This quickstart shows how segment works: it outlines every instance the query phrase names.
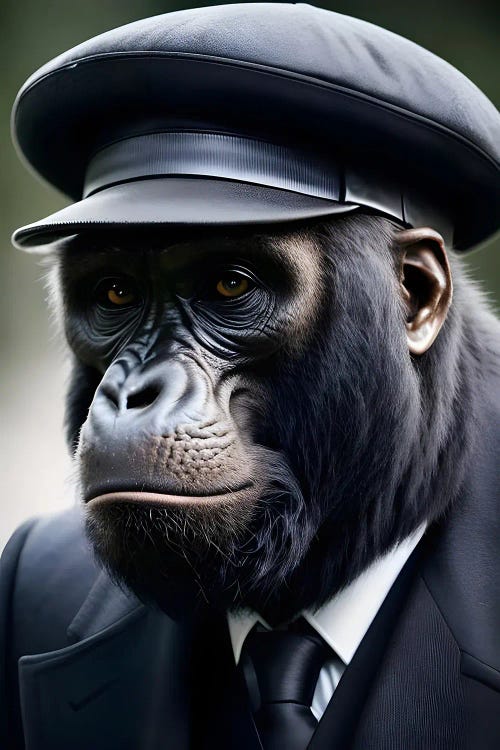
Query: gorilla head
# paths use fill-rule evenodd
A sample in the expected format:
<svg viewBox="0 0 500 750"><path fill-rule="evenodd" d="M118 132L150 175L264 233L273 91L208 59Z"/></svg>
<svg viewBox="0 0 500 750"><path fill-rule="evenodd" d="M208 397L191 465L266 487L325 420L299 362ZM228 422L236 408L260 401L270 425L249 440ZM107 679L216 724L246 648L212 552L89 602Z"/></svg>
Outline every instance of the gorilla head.
<svg viewBox="0 0 500 750"><path fill-rule="evenodd" d="M143 598L171 611L188 596L222 609L252 606L274 623L288 619L303 608L320 605L362 571L374 559L425 522L439 518L457 495L469 439L465 412L470 404L468 361L458 345L465 325L458 303L449 311L452 293L451 274L442 238L431 229L403 229L382 216L362 215L268 227L154 234L84 234L69 240L60 249L54 274L75 366L68 401L68 433L75 447L89 536L98 556L114 576Z"/></svg>

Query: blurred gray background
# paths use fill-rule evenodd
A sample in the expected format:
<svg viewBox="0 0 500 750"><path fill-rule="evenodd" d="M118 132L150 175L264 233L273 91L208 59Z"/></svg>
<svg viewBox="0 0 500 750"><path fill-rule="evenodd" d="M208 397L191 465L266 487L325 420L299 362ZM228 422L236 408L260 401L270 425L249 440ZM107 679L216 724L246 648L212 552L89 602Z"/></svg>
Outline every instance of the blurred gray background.
<svg viewBox="0 0 500 750"><path fill-rule="evenodd" d="M171 2L153 0L2 0L0 10L1 88L0 119L2 154L0 177L0 322L0 472L2 492L0 510L0 550L16 526L30 516L66 506L72 502L71 469L62 434L63 398L67 370L63 345L50 324L46 310L43 271L36 258L10 248L10 235L15 228L39 218L65 205L64 197L34 179L20 163L11 145L9 129L10 110L18 89L32 72L52 57L86 39L109 29L147 16L198 5L211 5L215 2ZM443 57L472 79L498 106L500 99L498 47L499 39L498 5L483 0L421 0L417 3L406 3L399 0L339 0L315 3L320 6L368 20L409 38ZM479 279L497 307L500 299L500 243L499 239L469 256L468 261L474 276Z"/></svg>

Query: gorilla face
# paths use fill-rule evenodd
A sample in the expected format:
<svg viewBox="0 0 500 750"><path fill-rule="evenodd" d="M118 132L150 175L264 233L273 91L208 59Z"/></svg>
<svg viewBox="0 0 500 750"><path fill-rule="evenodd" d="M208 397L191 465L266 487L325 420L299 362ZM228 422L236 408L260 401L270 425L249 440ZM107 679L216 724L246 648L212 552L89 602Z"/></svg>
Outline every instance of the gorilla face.
<svg viewBox="0 0 500 750"><path fill-rule="evenodd" d="M358 216L258 233L233 231L173 236L84 236L71 240L60 253L57 276L68 342L75 355L74 377L69 396L68 424L77 445L76 454L89 539L108 570L145 600L153 600L169 612L193 596L221 609L254 606L273 623L285 619L306 606L320 605L379 554L431 516L438 514L431 475L422 475L422 461L437 464L439 448L431 449L436 430L443 427L424 391L434 387L431 364L424 383L412 355L416 331L417 347L434 340L448 308L451 289L445 251L432 233L412 244L395 242L395 225L383 218Z"/></svg>

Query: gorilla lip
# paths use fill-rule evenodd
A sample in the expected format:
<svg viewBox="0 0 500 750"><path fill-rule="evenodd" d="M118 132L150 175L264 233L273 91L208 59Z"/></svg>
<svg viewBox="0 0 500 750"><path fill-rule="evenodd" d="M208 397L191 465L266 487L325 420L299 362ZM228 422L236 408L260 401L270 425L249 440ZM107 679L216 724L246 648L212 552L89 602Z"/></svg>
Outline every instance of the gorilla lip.
<svg viewBox="0 0 500 750"><path fill-rule="evenodd" d="M228 500L232 502L245 498L253 485L252 483L248 483L239 487L211 495L187 495L142 491L120 491L105 493L92 497L84 502L88 505L97 505L114 502L124 502L140 504L145 503L160 505L186 505L194 503L198 504L223 502Z"/></svg>

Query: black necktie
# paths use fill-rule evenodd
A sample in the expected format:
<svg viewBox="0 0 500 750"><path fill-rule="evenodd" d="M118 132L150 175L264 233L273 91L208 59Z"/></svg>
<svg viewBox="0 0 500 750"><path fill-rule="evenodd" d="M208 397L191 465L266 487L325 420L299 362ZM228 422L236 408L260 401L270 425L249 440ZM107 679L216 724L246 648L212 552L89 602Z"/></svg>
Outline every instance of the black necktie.
<svg viewBox="0 0 500 750"><path fill-rule="evenodd" d="M254 718L264 750L305 750L311 739L318 723L310 709L319 673L330 652L329 648L320 636L302 618L285 630L265 631L258 625L248 634L243 647L240 662L248 688Z"/></svg>

